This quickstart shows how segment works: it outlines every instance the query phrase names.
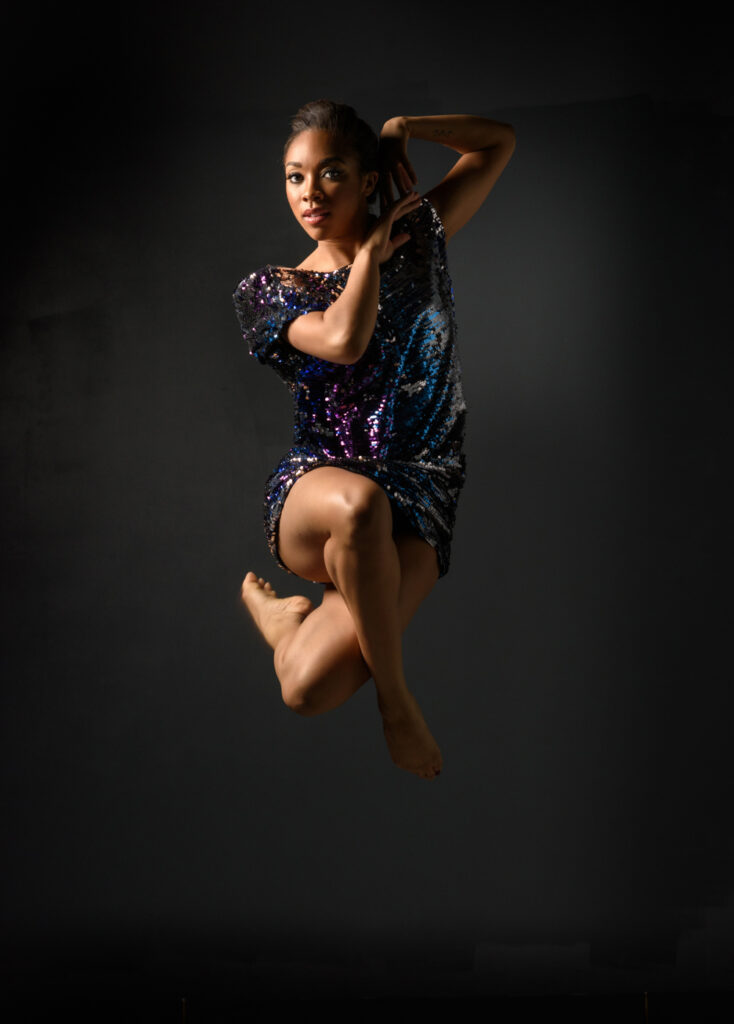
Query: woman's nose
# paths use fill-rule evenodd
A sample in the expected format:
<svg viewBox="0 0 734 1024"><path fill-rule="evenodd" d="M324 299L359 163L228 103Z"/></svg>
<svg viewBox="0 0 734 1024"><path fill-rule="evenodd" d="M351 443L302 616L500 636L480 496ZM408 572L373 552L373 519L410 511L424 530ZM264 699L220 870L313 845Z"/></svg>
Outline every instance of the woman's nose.
<svg viewBox="0 0 734 1024"><path fill-rule="evenodd" d="M318 179L309 180L307 179L304 184L304 190L302 196L303 200L308 200L316 196L321 196L322 193Z"/></svg>

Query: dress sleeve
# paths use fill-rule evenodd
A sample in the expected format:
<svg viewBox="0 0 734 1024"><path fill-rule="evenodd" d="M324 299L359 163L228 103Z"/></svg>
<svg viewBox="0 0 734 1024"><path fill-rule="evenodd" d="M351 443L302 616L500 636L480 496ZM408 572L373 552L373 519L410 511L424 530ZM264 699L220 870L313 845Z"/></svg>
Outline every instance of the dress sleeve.
<svg viewBox="0 0 734 1024"><path fill-rule="evenodd" d="M446 243L445 228L435 208L427 197L424 196L417 212L419 219L427 233L430 235L444 247Z"/></svg>
<svg viewBox="0 0 734 1024"><path fill-rule="evenodd" d="M405 230L411 235L411 241L405 245L406 253L410 252L417 265L446 264L446 238L444 226L436 210L428 198L424 196L419 206L399 222L398 230Z"/></svg>
<svg viewBox="0 0 734 1024"><path fill-rule="evenodd" d="M269 365L287 382L294 382L302 360L301 353L290 345L285 334L288 323L299 315L300 311L288 303L287 297L267 267L252 273L241 281L233 295L233 300L243 339L247 342L250 353L265 365Z"/></svg>

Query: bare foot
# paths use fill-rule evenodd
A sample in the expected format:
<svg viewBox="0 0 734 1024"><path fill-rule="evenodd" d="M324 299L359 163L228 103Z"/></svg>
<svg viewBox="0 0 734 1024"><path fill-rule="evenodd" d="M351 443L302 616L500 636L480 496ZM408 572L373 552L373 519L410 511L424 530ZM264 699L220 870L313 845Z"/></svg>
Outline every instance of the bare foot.
<svg viewBox="0 0 734 1024"><path fill-rule="evenodd" d="M440 773L442 766L442 758L440 750L427 725L416 699L408 692L397 708L381 709L384 735L393 761L397 766L427 779L433 779Z"/></svg>
<svg viewBox="0 0 734 1024"><path fill-rule="evenodd" d="M298 595L280 599L270 584L249 571L242 584L241 596L257 627L273 651L284 635L298 627L305 618L314 608L313 604L306 596Z"/></svg>

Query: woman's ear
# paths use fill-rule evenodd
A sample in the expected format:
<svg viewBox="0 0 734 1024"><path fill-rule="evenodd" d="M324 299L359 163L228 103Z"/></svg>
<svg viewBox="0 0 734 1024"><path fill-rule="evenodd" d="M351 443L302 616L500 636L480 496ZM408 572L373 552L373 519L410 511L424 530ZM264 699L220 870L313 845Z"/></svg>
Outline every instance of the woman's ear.
<svg viewBox="0 0 734 1024"><path fill-rule="evenodd" d="M377 186L379 179L379 171L372 171L365 173L363 179L363 193L368 197L372 194Z"/></svg>

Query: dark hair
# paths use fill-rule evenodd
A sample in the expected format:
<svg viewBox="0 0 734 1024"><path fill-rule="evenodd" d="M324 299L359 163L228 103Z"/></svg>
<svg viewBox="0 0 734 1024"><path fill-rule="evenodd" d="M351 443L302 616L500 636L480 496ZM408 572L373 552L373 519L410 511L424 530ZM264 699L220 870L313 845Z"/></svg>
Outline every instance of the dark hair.
<svg viewBox="0 0 734 1024"><path fill-rule="evenodd" d="M361 173L379 170L378 157L379 141L373 129L357 115L356 111L351 106L324 99L320 99L303 105L290 120L291 132L284 146L284 157L295 138L305 130L327 131L335 135L357 157ZM377 186L367 199L371 202L377 197Z"/></svg>

